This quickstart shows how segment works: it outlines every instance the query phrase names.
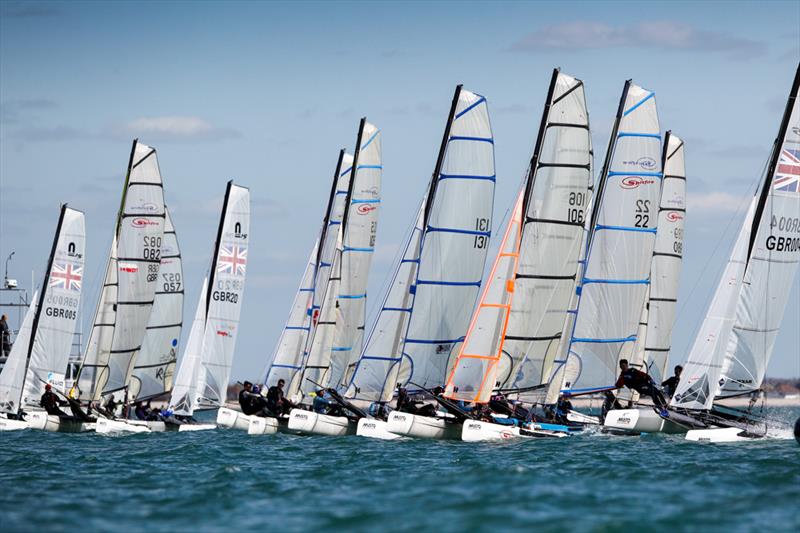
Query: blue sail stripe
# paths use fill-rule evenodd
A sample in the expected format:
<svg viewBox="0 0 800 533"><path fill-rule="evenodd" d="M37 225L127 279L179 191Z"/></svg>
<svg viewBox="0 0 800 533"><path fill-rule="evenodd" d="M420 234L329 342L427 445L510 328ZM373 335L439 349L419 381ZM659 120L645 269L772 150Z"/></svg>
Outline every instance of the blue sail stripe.
<svg viewBox="0 0 800 533"><path fill-rule="evenodd" d="M272 368L282 368L299 369L302 367L300 366L282 364L271 364Z"/></svg>
<svg viewBox="0 0 800 533"><path fill-rule="evenodd" d="M431 344L429 345L438 344L450 344L455 343L461 341L464 337L456 339L450 340L432 340L416 339L406 338L404 343L421 344Z"/></svg>
<svg viewBox="0 0 800 533"><path fill-rule="evenodd" d="M655 93L651 91L649 95L648 95L636 104L634 105L623 113L623 117L628 115L647 101L651 98L654 97Z"/></svg>
<svg viewBox="0 0 800 533"><path fill-rule="evenodd" d="M399 262L404 263L418 263L421 261L418 259L403 259Z"/></svg>
<svg viewBox="0 0 800 533"><path fill-rule="evenodd" d="M473 286L480 287L481 282L463 282L443 281L421 280L418 279L416 285L432 285L455 286Z"/></svg>
<svg viewBox="0 0 800 533"><path fill-rule="evenodd" d="M357 170L368 169L383 169L383 165L360 165L356 166Z"/></svg>
<svg viewBox="0 0 800 533"><path fill-rule="evenodd" d="M486 142L491 144L495 144L493 138L489 137L488 138L484 137L460 136L451 136L448 140L448 142L457 141L469 141Z"/></svg>
<svg viewBox="0 0 800 533"><path fill-rule="evenodd" d="M594 343L618 343L631 342L636 340L637 336L632 334L631 336L623 338L581 338L573 337L571 342Z"/></svg>
<svg viewBox="0 0 800 533"><path fill-rule="evenodd" d="M590 284L626 284L630 285L641 284L648 284L651 282L647 279L641 280L630 280L608 279L603 279L583 278L583 285Z"/></svg>
<svg viewBox="0 0 800 533"><path fill-rule="evenodd" d="M631 132L618 132L617 138L630 137L652 138L660 140L661 138L660 134L643 133Z"/></svg>
<svg viewBox="0 0 800 533"><path fill-rule="evenodd" d="M459 118L477 106L486 101L485 97L480 97L478 100L466 108L455 116L454 120Z"/></svg>
<svg viewBox="0 0 800 533"><path fill-rule="evenodd" d="M367 248L349 247L345 246L343 250L343 252L366 252L370 253L374 251L374 248Z"/></svg>
<svg viewBox="0 0 800 533"><path fill-rule="evenodd" d="M377 129L373 134L361 147L361 151L365 150L373 141L380 132L381 130Z"/></svg>
<svg viewBox="0 0 800 533"><path fill-rule="evenodd" d="M367 294L365 292L364 294L350 295L339 294L337 298L348 299L361 299L366 298Z"/></svg>
<svg viewBox="0 0 800 533"><path fill-rule="evenodd" d="M352 170L352 166L350 167L344 171L339 175L341 177L348 173Z"/></svg>
<svg viewBox="0 0 800 533"><path fill-rule="evenodd" d="M328 225L331 226L340 225L341 223L341 221L330 221Z"/></svg>
<svg viewBox="0 0 800 533"><path fill-rule="evenodd" d="M301 288L300 287L299 292L313 292L314 290L314 288Z"/></svg>
<svg viewBox="0 0 800 533"><path fill-rule="evenodd" d="M483 236L490 237L490 232L481 231L473 230L466 230L451 228L439 228L432 226L427 226L427 232L439 232L454 233L472 235L478 235Z"/></svg>
<svg viewBox="0 0 800 533"><path fill-rule="evenodd" d="M380 310L383 311L388 311L405 312L409 312L409 314L412 310L412 308L408 308L388 307L384 307Z"/></svg>
<svg viewBox="0 0 800 533"><path fill-rule="evenodd" d="M379 203L382 201L378 199L353 199L350 204L358 204L375 203Z"/></svg>
<svg viewBox="0 0 800 533"><path fill-rule="evenodd" d="M597 230L607 230L624 231L637 232L656 233L658 229L654 228L644 228L624 226L602 225L596 225L595 228Z"/></svg>
<svg viewBox="0 0 800 533"><path fill-rule="evenodd" d="M326 267L330 267L331 265L331 263L322 262L321 260L320 265L321 268Z"/></svg>
<svg viewBox="0 0 800 533"><path fill-rule="evenodd" d="M298 330L309 331L310 329L310 327L295 326L287 326L283 329L288 330Z"/></svg>
<svg viewBox="0 0 800 533"><path fill-rule="evenodd" d="M352 347L335 347L331 348L332 353L333 352L340 352L351 351L352 349Z"/></svg>
<svg viewBox="0 0 800 533"><path fill-rule="evenodd" d="M394 361L398 361L402 359L401 357L374 356L364 355L360 358L363 360L369 359L370 360L375 360Z"/></svg>
<svg viewBox="0 0 800 533"><path fill-rule="evenodd" d="M496 175L485 176L481 175L466 175L444 174L440 174L439 180L452 179L477 180L496 182Z"/></svg>
<svg viewBox="0 0 800 533"><path fill-rule="evenodd" d="M664 175L660 172L635 172L613 171L609 171L608 174L609 177L621 176L654 177L661 179Z"/></svg>

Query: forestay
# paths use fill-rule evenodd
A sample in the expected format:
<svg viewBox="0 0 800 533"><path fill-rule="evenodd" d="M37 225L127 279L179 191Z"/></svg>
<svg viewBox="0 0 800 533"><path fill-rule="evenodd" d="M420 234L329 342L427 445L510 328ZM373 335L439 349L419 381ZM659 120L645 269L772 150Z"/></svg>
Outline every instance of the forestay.
<svg viewBox="0 0 800 533"><path fill-rule="evenodd" d="M134 141L124 188L102 290L77 382L77 393L82 400L98 400L102 394L122 389L128 385L136 355L141 346L152 307L157 286L165 218L162 183L155 149Z"/></svg>
<svg viewBox="0 0 800 533"><path fill-rule="evenodd" d="M648 288L640 332L637 338L635 354L631 361L633 365L642 364L656 383L660 383L665 379L671 343L671 335L675 317L683 250L683 239L686 210L686 184L683 140L667 131L665 138L665 148L663 161L664 175L658 215L658 224L651 268L651 282Z"/></svg>
<svg viewBox="0 0 800 533"><path fill-rule="evenodd" d="M357 143L361 144L356 154L352 176L352 192L344 226L341 260L342 277L338 292L339 324L337 324L335 341L331 349L330 371L325 380L329 386L345 387L345 369L356 361L363 347L366 314L368 277L375 246L379 213L382 172L382 145L380 129L363 120Z"/></svg>
<svg viewBox="0 0 800 533"><path fill-rule="evenodd" d="M161 249L161 259L155 298L141 351L137 355L130 386L130 396L140 400L160 395L172 389L181 333L184 297L182 262L180 250L174 226L168 209L164 208L166 215L164 236Z"/></svg>
<svg viewBox="0 0 800 533"><path fill-rule="evenodd" d="M691 409L709 409L715 398L742 394L760 389L782 319L800 259L800 134L800 113L797 102L800 71L798 67L768 167L757 195L753 199L735 244L732 254L692 349L680 384L671 405Z"/></svg>
<svg viewBox="0 0 800 533"><path fill-rule="evenodd" d="M471 327L462 349L453 377L454 398L485 402L494 388L527 388L546 382L549 378L565 324L568 306L573 295L581 248L585 211L591 191L591 140L583 83L554 69L537 139L517 209L521 209L519 235L513 238L507 233L495 264L495 273L504 272L509 265L514 264L504 281L492 278L476 314L482 315ZM467 377L476 365L487 371L477 382ZM466 382L480 386L476 397ZM497 290L509 292L506 303ZM511 305L508 317L506 305Z"/></svg>
<svg viewBox="0 0 800 533"><path fill-rule="evenodd" d="M626 81L600 180L598 198L591 221L586 268L581 280L578 313L569 348L569 356L577 370L575 378L564 384L570 393L589 393L610 388L616 381L618 360L630 357L637 337L638 325L650 276L650 269L657 225L657 211L661 188L661 139L654 93Z"/></svg>

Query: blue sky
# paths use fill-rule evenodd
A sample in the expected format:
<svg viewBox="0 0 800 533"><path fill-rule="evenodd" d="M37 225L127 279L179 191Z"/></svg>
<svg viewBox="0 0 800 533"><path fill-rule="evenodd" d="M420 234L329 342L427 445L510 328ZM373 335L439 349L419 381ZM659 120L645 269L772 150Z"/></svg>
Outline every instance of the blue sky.
<svg viewBox="0 0 800 533"><path fill-rule="evenodd" d="M124 2L0 3L0 260L15 250L9 274L29 286L32 269L41 276L61 201L87 212L87 282L84 289L84 322L88 324L95 306L132 137L156 147L184 258L187 289L185 321L191 317L211 249L226 179L251 187L254 214L242 326L233 372L235 380L258 375L272 352L321 219L338 150L354 144L358 119L365 115L383 130L384 165L383 204L369 293L375 302L432 170L454 86L458 83L487 96L496 140L497 176L495 233L514 196L529 160L552 67L585 80L598 169L602 162L620 92L627 77L656 92L662 126L685 138L689 195L684 270L671 361L684 360L740 224L743 211L766 162L800 53L800 4L795 2L535 3L394 3ZM768 376L800 376L800 293L796 280Z"/></svg>

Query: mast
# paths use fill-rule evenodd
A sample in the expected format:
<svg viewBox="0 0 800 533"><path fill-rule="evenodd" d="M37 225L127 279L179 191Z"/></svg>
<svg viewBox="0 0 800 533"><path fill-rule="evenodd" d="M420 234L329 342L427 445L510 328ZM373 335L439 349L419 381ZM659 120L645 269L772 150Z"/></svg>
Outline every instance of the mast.
<svg viewBox="0 0 800 533"><path fill-rule="evenodd" d="M459 83L455 90L438 155L437 160L432 176L424 212L423 223L423 236L429 219L438 183L438 178L443 164L447 146L453 121L455 117L455 113L463 85Z"/></svg>
<svg viewBox="0 0 800 533"><path fill-rule="evenodd" d="M65 214L67 208L67 204L62 204L58 222L43 282L40 292L39 301L35 312L27 354L26 371L27 373L27 368L33 348L41 312L44 305L46 289L49 283L54 260Z"/></svg>
<svg viewBox="0 0 800 533"><path fill-rule="evenodd" d="M233 184L233 180L229 180L227 183L226 191L221 211L219 227L213 254L206 296L206 315L207 317L213 289L218 256L224 227L225 217L227 210L230 195Z"/></svg>
<svg viewBox="0 0 800 533"><path fill-rule="evenodd" d="M767 172L756 207L755 214L753 218L748 249L747 258L748 263L752 254L764 209L771 191L771 185L780 155L782 150L783 140L786 133L800 84L800 66L799 64L790 92L777 136L774 143L769 165Z"/></svg>
<svg viewBox="0 0 800 533"><path fill-rule="evenodd" d="M329 200L324 218L319 241L320 244L317 250L317 255L315 263L315 270L318 270L322 255L326 236L332 212L337 189L338 180L341 172L341 167L346 149L342 148L339 153L339 154L332 182L331 191L329 196Z"/></svg>
<svg viewBox="0 0 800 533"><path fill-rule="evenodd" d="M362 117L360 121L357 137L357 141L355 146L351 173L342 219L341 230L343 240L345 234L350 206L352 202L352 195L358 167L358 160L360 153L363 134L366 121L366 117Z"/></svg>
<svg viewBox="0 0 800 533"><path fill-rule="evenodd" d="M529 198L538 166L541 150L544 142L544 138L550 111L552 106L552 99L560 70L559 68L554 68L552 75L538 132L536 144L530 161L523 199L522 209L523 217L527 218ZM525 223L522 224L522 232L524 232ZM576 87L583 85L581 81Z"/></svg>

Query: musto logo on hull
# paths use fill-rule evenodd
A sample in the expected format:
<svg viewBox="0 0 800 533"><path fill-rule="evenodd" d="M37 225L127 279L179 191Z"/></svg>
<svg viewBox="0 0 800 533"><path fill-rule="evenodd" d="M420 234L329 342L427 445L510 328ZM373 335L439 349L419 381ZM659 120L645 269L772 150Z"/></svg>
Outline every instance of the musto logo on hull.
<svg viewBox="0 0 800 533"><path fill-rule="evenodd" d="M634 189L640 186L645 185L651 185L656 183L655 179L651 178L646 178L635 176L629 176L621 179L620 186L624 189Z"/></svg>

